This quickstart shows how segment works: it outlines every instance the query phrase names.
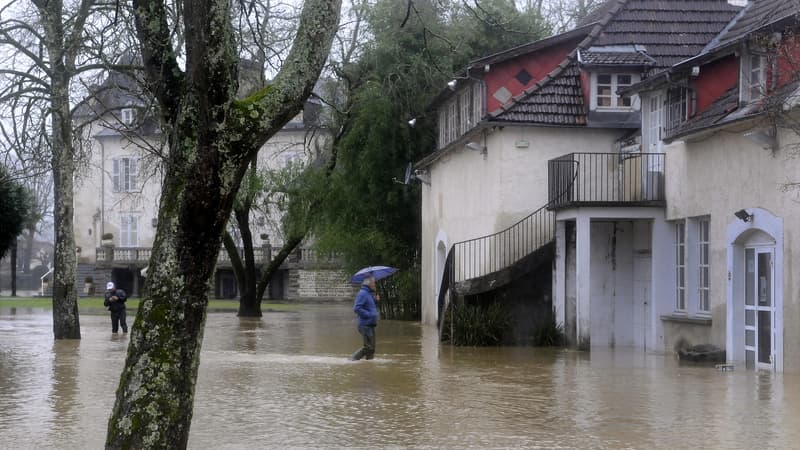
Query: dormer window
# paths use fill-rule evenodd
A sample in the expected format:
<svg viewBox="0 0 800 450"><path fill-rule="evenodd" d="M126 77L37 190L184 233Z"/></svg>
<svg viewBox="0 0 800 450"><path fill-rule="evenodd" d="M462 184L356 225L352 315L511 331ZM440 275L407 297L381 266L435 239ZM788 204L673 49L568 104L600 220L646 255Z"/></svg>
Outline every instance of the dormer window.
<svg viewBox="0 0 800 450"><path fill-rule="evenodd" d="M666 119L667 135L674 133L687 120L689 115L690 95L690 90L685 87L672 87L667 92Z"/></svg>
<svg viewBox="0 0 800 450"><path fill-rule="evenodd" d="M120 115L121 122L126 125L130 125L134 123L135 119L135 108L122 108Z"/></svg>
<svg viewBox="0 0 800 450"><path fill-rule="evenodd" d="M765 56L758 54L751 54L747 59L748 63L747 72L747 89L750 101L759 99L766 93L765 72Z"/></svg>
<svg viewBox="0 0 800 450"><path fill-rule="evenodd" d="M635 74L624 74L592 73L592 94L591 103L592 109L599 110L629 110L635 108L634 102L631 97L622 96L617 93L619 90L629 86L639 81L639 76Z"/></svg>

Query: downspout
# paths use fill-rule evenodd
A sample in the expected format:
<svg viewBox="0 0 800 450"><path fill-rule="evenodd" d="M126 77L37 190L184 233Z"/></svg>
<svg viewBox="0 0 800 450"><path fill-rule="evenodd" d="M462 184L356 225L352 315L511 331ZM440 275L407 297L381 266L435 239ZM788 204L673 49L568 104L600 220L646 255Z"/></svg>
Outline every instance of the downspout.
<svg viewBox="0 0 800 450"><path fill-rule="evenodd" d="M100 235L101 239L105 232L104 226L105 224L104 214L105 212L105 190L104 186L105 182L105 151L104 144L102 139L98 139L101 149L101 162L100 166L101 172L101 203L100 218L101 222L100 227ZM100 243L95 235L96 245Z"/></svg>

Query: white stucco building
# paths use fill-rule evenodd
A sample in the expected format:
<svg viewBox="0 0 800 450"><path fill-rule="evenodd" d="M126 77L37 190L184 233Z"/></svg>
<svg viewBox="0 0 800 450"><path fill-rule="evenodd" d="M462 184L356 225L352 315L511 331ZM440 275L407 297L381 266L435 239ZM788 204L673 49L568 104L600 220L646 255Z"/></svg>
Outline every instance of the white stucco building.
<svg viewBox="0 0 800 450"><path fill-rule="evenodd" d="M623 219L649 249L657 239L652 231L654 221L663 219L663 156L649 156L640 146L640 98L620 95L619 91L700 51L739 9L719 1L699 1L684 5L668 2L608 1L574 30L470 62L465 77L454 79L433 103L439 119L439 148L416 165L418 178L423 180L422 209L422 275L423 321L436 324L449 297L442 290L442 281L461 296L479 295L516 283L528 294L554 307L572 343L589 342L590 310L595 308L596 335L606 334L610 342L633 344L633 332L606 332L612 324L600 321L606 308L598 299L590 309L588 294L591 284L584 263L567 269L567 263L576 260L569 252L587 252L583 241L570 247L565 240L592 232L592 227L614 219ZM669 43L672 30L681 26L686 37L681 45ZM610 322L629 323L635 313L631 304L624 318L609 317ZM550 277L542 282L542 271L552 274L555 266L563 267L553 284ZM706 18L702 23L687 19L686 7ZM635 341L644 346L644 330ZM626 175L627 185L613 184Z"/></svg>
<svg viewBox="0 0 800 450"><path fill-rule="evenodd" d="M555 316L571 343L587 349L593 346L629 347L656 352L684 352L701 343L725 350L731 364L774 370L799 370L800 314L800 280L792 275L800 250L791 225L799 220L798 191L785 191L783 185L800 180L800 163L796 151L800 134L788 124L797 123L799 42L796 37L798 9L792 1L768 0L737 6L720 1L658 2L608 1L584 26L570 32L475 61L434 103L439 112L439 149L416 165L423 184L423 321L436 324L450 297L468 299L511 283L513 278L551 296ZM517 267L538 251L551 266L552 278L544 282ZM682 45L673 44L675 30L680 30Z"/></svg>
<svg viewBox="0 0 800 450"><path fill-rule="evenodd" d="M161 164L167 147L158 124L134 80L124 74L112 72L82 109L77 120L89 122L82 135L89 147L88 157L76 182L75 203L75 238L79 262L78 285L83 286L85 277L91 277L97 287L112 279L134 296L140 294L155 236L161 191ZM257 166L261 170L279 171L293 164L302 166L320 158L325 151L329 134L320 121L321 103L309 99L302 111L264 145L258 156ZM270 285L269 297L282 299L350 297L351 293L344 274L336 269L336 262L328 258L318 258L312 249L304 247L291 256ZM257 262L266 262L284 243L281 224L282 210L274 204L263 211L252 211L251 225ZM227 253L222 249L215 279L215 295L226 298L235 296L238 290Z"/></svg>

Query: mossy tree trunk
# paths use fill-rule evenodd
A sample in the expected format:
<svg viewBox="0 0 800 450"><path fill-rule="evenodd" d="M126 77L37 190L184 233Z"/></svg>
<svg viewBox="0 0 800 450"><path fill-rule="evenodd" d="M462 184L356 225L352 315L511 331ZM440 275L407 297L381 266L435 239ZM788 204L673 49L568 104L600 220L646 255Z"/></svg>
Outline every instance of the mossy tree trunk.
<svg viewBox="0 0 800 450"><path fill-rule="evenodd" d="M54 229L55 235L53 289L53 329L55 339L81 339L78 310L76 279L77 265L73 225L74 203L75 151L74 146L72 116L69 100L70 79L76 74L75 62L82 44L83 26L94 4L94 0L82 0L75 16L70 33L65 30L63 0L33 0L43 27L44 44L49 60L35 60L36 65L40 66L49 76L49 83L46 87L50 98L52 134L51 143L52 152L51 159L54 194Z"/></svg>
<svg viewBox="0 0 800 450"><path fill-rule="evenodd" d="M170 151L166 166L156 236L151 255L146 297L142 300L131 332L128 353L108 427L106 446L110 448L185 448L188 441L197 371L208 302L209 279L213 272L225 227L238 189L247 166L264 142L300 111L324 65L339 20L340 0L310 0L305 3L292 49L273 83L244 100L236 100L238 59L233 39L229 0L184 0L182 6L186 47L186 71L180 70L171 44L166 5L159 0L133 0L137 31L148 81L161 106L162 120L169 133Z"/></svg>

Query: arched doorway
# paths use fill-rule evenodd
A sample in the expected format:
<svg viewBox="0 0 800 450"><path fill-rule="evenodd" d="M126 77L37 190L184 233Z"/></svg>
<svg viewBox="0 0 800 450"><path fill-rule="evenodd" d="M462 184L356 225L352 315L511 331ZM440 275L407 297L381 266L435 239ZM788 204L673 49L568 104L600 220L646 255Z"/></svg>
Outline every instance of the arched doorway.
<svg viewBox="0 0 800 450"><path fill-rule="evenodd" d="M753 215L746 221L738 219L728 224L727 344L728 359L733 362L743 363L749 369L783 370L783 305L782 296L783 260L783 223L781 219L760 208L748 208L747 212Z"/></svg>

